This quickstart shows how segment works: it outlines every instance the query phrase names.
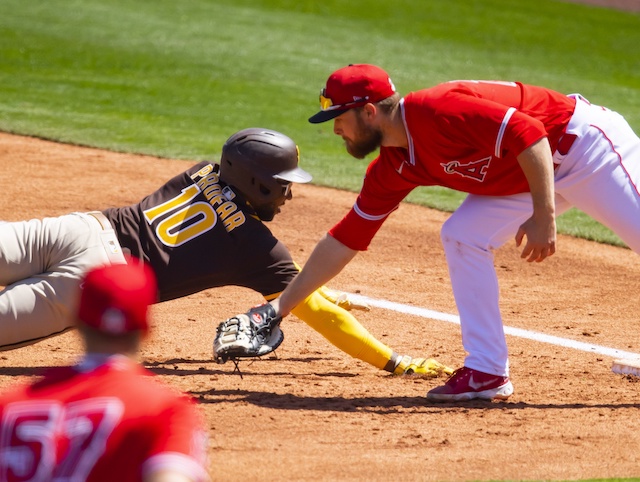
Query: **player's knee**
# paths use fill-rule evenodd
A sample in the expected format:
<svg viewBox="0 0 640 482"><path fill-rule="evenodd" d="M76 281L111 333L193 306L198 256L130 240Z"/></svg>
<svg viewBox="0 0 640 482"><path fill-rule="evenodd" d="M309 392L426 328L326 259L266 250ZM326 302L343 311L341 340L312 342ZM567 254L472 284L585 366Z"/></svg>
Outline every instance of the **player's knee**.
<svg viewBox="0 0 640 482"><path fill-rule="evenodd" d="M490 249L486 240L480 236L463 221L452 216L443 225L440 234L442 244L446 255L449 256L453 255L460 256L466 253L485 253Z"/></svg>
<svg viewBox="0 0 640 482"><path fill-rule="evenodd" d="M464 226L457 220L455 216L451 216L448 220L443 223L440 233L441 242L446 250L450 246L458 245L466 242L466 233L468 233L469 229L464 229Z"/></svg>

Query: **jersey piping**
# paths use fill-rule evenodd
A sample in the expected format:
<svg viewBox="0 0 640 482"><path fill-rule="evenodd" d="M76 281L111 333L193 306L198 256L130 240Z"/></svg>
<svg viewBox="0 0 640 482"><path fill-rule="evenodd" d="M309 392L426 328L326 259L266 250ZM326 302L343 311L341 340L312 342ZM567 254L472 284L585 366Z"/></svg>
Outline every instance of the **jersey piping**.
<svg viewBox="0 0 640 482"><path fill-rule="evenodd" d="M378 221L383 219L390 214L393 210L381 215L370 215L361 210L356 201L356 202L353 207L354 211L361 217L364 219L371 221Z"/></svg>
<svg viewBox="0 0 640 482"><path fill-rule="evenodd" d="M500 158L502 150L502 141L508 124L511 117L516 110L515 108L511 107L507 111L501 124L498 134L496 142L495 149L494 153L495 157Z"/></svg>
<svg viewBox="0 0 640 482"><path fill-rule="evenodd" d="M400 101L400 108L403 122L408 142L409 161L411 165L415 166L416 161L414 151L414 146L413 139L410 133L405 114L404 103L404 97Z"/></svg>

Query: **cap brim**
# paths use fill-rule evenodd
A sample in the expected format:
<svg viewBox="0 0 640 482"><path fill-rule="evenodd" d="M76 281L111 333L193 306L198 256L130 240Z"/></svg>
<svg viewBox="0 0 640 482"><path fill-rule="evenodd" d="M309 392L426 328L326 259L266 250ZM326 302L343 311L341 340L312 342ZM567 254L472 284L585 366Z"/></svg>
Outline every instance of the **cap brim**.
<svg viewBox="0 0 640 482"><path fill-rule="evenodd" d="M327 110L321 111L310 117L308 120L311 123L320 123L328 121L344 113L349 109L343 110Z"/></svg>
<svg viewBox="0 0 640 482"><path fill-rule="evenodd" d="M289 182L300 183L309 183L312 179L312 175L309 173L298 167L291 170L281 172L274 176L274 178L282 180Z"/></svg>

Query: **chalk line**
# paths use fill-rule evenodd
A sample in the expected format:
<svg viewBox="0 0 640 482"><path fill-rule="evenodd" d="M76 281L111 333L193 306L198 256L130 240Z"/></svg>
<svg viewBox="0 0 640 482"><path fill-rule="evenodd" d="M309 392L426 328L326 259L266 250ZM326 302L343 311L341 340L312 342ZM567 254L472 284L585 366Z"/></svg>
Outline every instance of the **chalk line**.
<svg viewBox="0 0 640 482"><path fill-rule="evenodd" d="M640 358L640 354L594 344L586 343L546 334L518 328L504 326L505 334L519 337L536 341L603 355L615 358ZM460 324L460 320L457 315L449 314L427 309L384 300L375 299L356 294L349 293L349 297L356 301L363 302L373 307L377 307L402 313L409 314L425 318L448 322L456 324Z"/></svg>

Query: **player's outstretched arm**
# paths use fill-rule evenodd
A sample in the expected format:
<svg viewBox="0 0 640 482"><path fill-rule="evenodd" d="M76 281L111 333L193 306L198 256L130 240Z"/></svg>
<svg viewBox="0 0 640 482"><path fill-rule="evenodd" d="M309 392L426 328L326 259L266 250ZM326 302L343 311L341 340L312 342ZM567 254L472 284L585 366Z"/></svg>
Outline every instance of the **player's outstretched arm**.
<svg viewBox="0 0 640 482"><path fill-rule="evenodd" d="M370 311L371 307L366 302L354 300L349 294L323 285L316 290L319 294L332 303L346 310L357 310ZM279 293L267 299L267 301L271 301L281 294ZM300 265L294 261L294 264L298 271L302 269Z"/></svg>
<svg viewBox="0 0 640 482"><path fill-rule="evenodd" d="M284 316L311 294L340 272L357 253L326 234L320 241L312 253L304 269L300 271L277 299L226 320L218 325L213 345L214 360L222 364L230 359L264 356L277 348L283 340L284 336L278 325ZM281 311L280 299L288 293L283 304L285 311Z"/></svg>
<svg viewBox="0 0 640 482"><path fill-rule="evenodd" d="M301 303L310 295L340 273L345 266L353 259L358 252L346 246L327 233L317 244L304 267L277 299L270 302L278 314L283 317L290 313L292 309Z"/></svg>

